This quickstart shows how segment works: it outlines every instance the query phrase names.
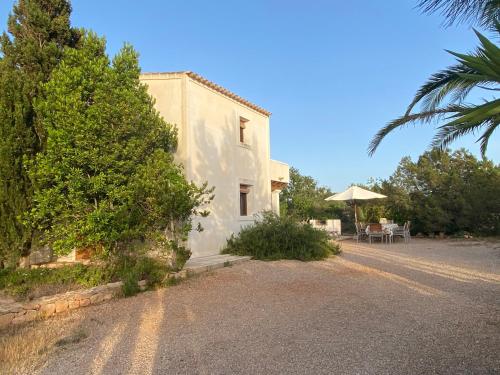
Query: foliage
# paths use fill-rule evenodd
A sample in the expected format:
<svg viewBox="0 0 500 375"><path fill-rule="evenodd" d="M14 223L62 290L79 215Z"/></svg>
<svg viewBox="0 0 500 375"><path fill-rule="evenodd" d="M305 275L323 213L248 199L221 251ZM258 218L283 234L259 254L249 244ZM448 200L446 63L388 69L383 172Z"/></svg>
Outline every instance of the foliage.
<svg viewBox="0 0 500 375"><path fill-rule="evenodd" d="M290 217L279 217L271 213L264 213L262 220L253 225L243 228L237 236L232 236L228 241L223 253L239 255L249 255L256 259L266 260L289 259L297 259L302 261L317 260L323 259L331 255L339 253L339 246L331 242L326 232L314 228L310 225L305 223L300 223Z"/></svg>
<svg viewBox="0 0 500 375"><path fill-rule="evenodd" d="M379 211L379 215L401 222L411 219L414 232L428 233L441 232L452 234L465 231L479 234L496 235L500 234L500 167L487 160L478 160L471 154L463 149L453 152L435 149L424 153L415 163L408 157L403 158L393 175L389 179L372 184L372 189L388 196L384 201L371 203L367 206Z"/></svg>
<svg viewBox="0 0 500 375"><path fill-rule="evenodd" d="M72 266L68 266L52 269L47 268L27 269L18 269L8 268L0 270L0 289L12 295L19 296L23 296L29 293L33 289L42 285L78 285L82 287L91 287L110 281L110 275L105 268L94 266L87 266L80 264Z"/></svg>
<svg viewBox="0 0 500 375"><path fill-rule="evenodd" d="M123 281L123 291L126 296L132 295L139 292L138 281L147 280L148 286L153 287L161 284L171 269L162 261L144 256L121 256L113 257L108 262L95 265L85 265L81 264L69 265L58 268L17 269L11 268L0 269L0 291L21 298L26 297L37 288L55 286L60 288L65 286L69 289L86 288L117 281Z"/></svg>
<svg viewBox="0 0 500 375"><path fill-rule="evenodd" d="M146 280L149 287L161 285L167 274L171 269L164 263L160 260L144 256L119 256L111 265L112 270L111 274L117 279L123 281L123 285L122 289L125 296L129 296L137 294L140 290L138 284L139 280Z"/></svg>
<svg viewBox="0 0 500 375"><path fill-rule="evenodd" d="M493 93L500 89L500 48L480 33L476 32L481 44L475 53L463 54L449 52L457 57L457 64L435 74L420 88L404 115L390 122L377 133L369 145L369 154L373 154L376 150L383 138L395 129L412 123L419 122L429 123L433 121L444 119L445 123L441 125L432 142L432 146L443 149L458 138L468 134L483 131L482 135L478 139L481 145L481 150L483 157L486 152L489 139L496 129L500 121L500 99L493 98L476 105L463 103L467 96L474 89L480 89ZM413 109L418 103L423 103L423 110L418 113L411 113ZM449 103L443 106L439 106L448 97ZM500 27L495 33L500 33Z"/></svg>
<svg viewBox="0 0 500 375"><path fill-rule="evenodd" d="M290 182L280 195L280 208L282 216L288 216L300 221L307 221L311 219L323 220L336 218L341 219L342 227L351 231L354 227L353 209L346 202L337 202L325 201L325 199L333 194L329 188L320 186L313 177L302 175L298 169L292 167L290 170Z"/></svg>
<svg viewBox="0 0 500 375"><path fill-rule="evenodd" d="M34 204L29 216L29 223L42 233L42 240L50 245L57 254L64 254L75 248L92 248L104 254L125 249L130 242L137 239L152 239L165 248L183 239L191 228L192 214L207 214L197 208L210 200L206 185L199 187L186 181L180 166L174 162L172 152L176 146L176 130L170 125L165 123L154 108L154 102L139 79L138 54L126 44L111 63L105 52L105 41L90 33L82 36L78 49L66 48L61 64L54 70L50 80L42 86L43 96L37 99L35 108L44 130L44 149L29 165L30 176L35 186Z"/></svg>
<svg viewBox="0 0 500 375"><path fill-rule="evenodd" d="M498 0L420 0L417 6L425 13L433 13L439 10L446 20L446 24L449 26L456 22L467 22L476 23L481 26L488 27L495 24L499 17L500 4Z"/></svg>
<svg viewBox="0 0 500 375"><path fill-rule="evenodd" d="M320 200L320 193L317 182L311 177L300 174L299 170L293 167L290 170L290 180L288 186L280 193L280 205L281 213L295 218L301 220L307 220L312 218L312 213L314 205Z"/></svg>
<svg viewBox="0 0 500 375"><path fill-rule="evenodd" d="M0 113L0 264L6 260L17 260L21 254L25 254L29 251L32 233L23 223L24 212L30 208L33 188L26 172L26 160L30 160L42 149L41 136L43 129L33 109L33 99L39 95L41 84L47 81L52 71L58 65L65 46L74 47L79 39L79 32L70 27L71 6L67 0L18 0L8 20L8 34L4 33L0 38Z"/></svg>
<svg viewBox="0 0 500 375"><path fill-rule="evenodd" d="M458 63L433 75L418 91L406 111L404 115L390 122L375 135L368 148L368 153L372 155L386 136L395 129L417 122L427 123L444 120L432 142L432 146L444 149L457 139L471 133L482 132L478 140L481 145L481 154L485 156L489 140L499 124L500 118L500 99L495 98L495 94L500 88L500 48L493 42L475 30L481 44L475 52L464 54L447 51L457 58ZM450 24L456 21L470 21L477 20L480 25L490 28L498 39L500 32L500 2L496 0L420 0L419 7L425 12L430 13L441 10ZM473 90L491 97L478 104L465 103L466 99ZM418 103L422 103L422 111L415 113L411 112ZM447 98L449 103L441 105Z"/></svg>

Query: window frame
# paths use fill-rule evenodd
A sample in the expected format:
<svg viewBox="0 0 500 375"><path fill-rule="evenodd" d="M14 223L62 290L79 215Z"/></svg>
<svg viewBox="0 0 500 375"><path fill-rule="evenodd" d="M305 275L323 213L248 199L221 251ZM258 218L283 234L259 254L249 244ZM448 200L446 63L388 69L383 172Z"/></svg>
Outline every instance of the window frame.
<svg viewBox="0 0 500 375"><path fill-rule="evenodd" d="M240 217L248 217L249 215L248 208L250 189L250 185L242 184L240 184L239 187L240 207L239 211L240 215Z"/></svg>
<svg viewBox="0 0 500 375"><path fill-rule="evenodd" d="M249 121L249 120L242 116L239 116L239 137L238 137L240 145L248 145L248 143L246 140L246 136L248 132L245 132L245 129L247 129L247 124Z"/></svg>

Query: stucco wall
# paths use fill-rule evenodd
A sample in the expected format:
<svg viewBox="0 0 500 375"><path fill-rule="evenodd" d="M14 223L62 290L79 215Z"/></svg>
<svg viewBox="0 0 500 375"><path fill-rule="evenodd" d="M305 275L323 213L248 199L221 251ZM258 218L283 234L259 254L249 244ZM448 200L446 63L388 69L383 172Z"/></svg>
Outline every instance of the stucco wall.
<svg viewBox="0 0 500 375"><path fill-rule="evenodd" d="M176 160L184 165L186 165L188 148L187 147L187 137L185 125L185 98L183 95L183 85L185 85L185 78L182 74L174 75L152 74L146 74L141 76L141 81L147 85L149 92L155 100L155 107L166 122L176 126L178 133L178 149L176 155Z"/></svg>
<svg viewBox="0 0 500 375"><path fill-rule="evenodd" d="M215 186L215 197L210 209L211 213L210 217L197 219L205 229L201 234L194 232L190 237L189 244L195 256L200 256L217 253L225 243L230 234L239 232L241 226L253 223L253 215L262 211L271 209L271 189L269 173L269 118L206 87L194 80L188 79L188 95L187 112L190 154L190 177L196 182L208 181L210 186ZM240 217L239 196L239 184L251 185L248 200L248 217ZM245 145L241 144L239 138L240 116L248 120L245 130Z"/></svg>
<svg viewBox="0 0 500 375"><path fill-rule="evenodd" d="M210 186L215 186L215 198L209 208L211 214L206 218L196 218L195 226L199 221L205 230L201 233L193 231L190 235L188 244L193 253L193 257L218 254L231 233L237 233L242 226L253 223L253 215L271 208L270 158L269 117L246 106L181 73L176 75L142 75L142 81L148 85L150 94L156 98L157 108L166 121L177 125L180 133L178 152L178 158L184 165L187 178L199 184L207 181ZM248 203L248 217L239 217L239 184L251 185ZM248 120L245 131L246 144L242 145L239 140L239 122L240 116Z"/></svg>

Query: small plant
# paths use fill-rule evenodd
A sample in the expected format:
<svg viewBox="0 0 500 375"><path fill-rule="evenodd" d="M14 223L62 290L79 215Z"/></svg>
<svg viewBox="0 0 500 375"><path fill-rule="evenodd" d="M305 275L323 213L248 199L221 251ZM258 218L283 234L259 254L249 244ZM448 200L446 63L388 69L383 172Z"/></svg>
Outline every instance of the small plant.
<svg viewBox="0 0 500 375"><path fill-rule="evenodd" d="M89 265L75 264L53 269L44 268L32 269L18 269L8 268L0 270L0 289L8 294L21 299L36 297L40 294L50 294L76 289L83 287L88 288L111 281L113 276L106 267L95 265Z"/></svg>
<svg viewBox="0 0 500 375"><path fill-rule="evenodd" d="M70 335L63 338L55 342L55 346L61 347L66 345L71 344L77 343L88 337L88 334L84 330L80 328L71 333Z"/></svg>
<svg viewBox="0 0 500 375"><path fill-rule="evenodd" d="M140 289L137 283L141 280L146 280L149 287L154 287L162 284L166 274L172 270L168 265L160 260L144 256L120 256L114 263L114 272L118 277L118 279L123 281L123 287L122 289L124 296L131 296L137 294Z"/></svg>
<svg viewBox="0 0 500 375"><path fill-rule="evenodd" d="M167 286L174 286L179 284L181 280L175 277L169 277L164 281L162 285Z"/></svg>
<svg viewBox="0 0 500 375"><path fill-rule="evenodd" d="M128 296L133 295L139 292L138 280L146 280L149 287L161 285L166 275L171 269L167 264L158 259L154 259L143 255L139 256L127 256L122 255L108 259L106 263L95 265L88 265L76 264L53 269L44 268L32 269L0 269L0 290L19 299L27 299L78 289L91 287L117 281L123 281L123 295Z"/></svg>
<svg viewBox="0 0 500 375"><path fill-rule="evenodd" d="M338 254L340 250L339 246L331 242L326 232L314 228L310 225L305 223L301 223L289 217L279 217L272 213L264 213L262 220L254 225L243 229L237 236L232 235L222 253L240 255L249 255L256 259L268 260L287 259L295 259L304 261L317 260L323 259L333 254Z"/></svg>
<svg viewBox="0 0 500 375"><path fill-rule="evenodd" d="M223 267L230 267L231 266L231 262L227 261L226 260L223 264Z"/></svg>

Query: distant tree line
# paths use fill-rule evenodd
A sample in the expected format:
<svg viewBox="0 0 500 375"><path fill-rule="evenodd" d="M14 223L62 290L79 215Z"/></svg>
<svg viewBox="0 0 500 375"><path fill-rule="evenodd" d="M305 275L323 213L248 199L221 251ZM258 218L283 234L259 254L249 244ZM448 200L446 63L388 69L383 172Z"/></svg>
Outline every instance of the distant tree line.
<svg viewBox="0 0 500 375"><path fill-rule="evenodd" d="M371 181L363 186L386 195L387 199L360 202L359 221L378 222L381 217L392 219L399 223L411 220L413 233L432 234L442 232L449 235L465 232L484 235L500 235L500 166L487 159L480 160L464 149L456 151L433 149L420 156L417 161L412 161L410 157L403 157L394 173L387 179ZM293 216L301 220L335 218L341 218L344 232L353 231L353 208L342 202L328 202L323 200L332 193L328 188L320 187L312 177L301 175L298 170L292 168L290 186L282 192L282 214Z"/></svg>
<svg viewBox="0 0 500 375"><path fill-rule="evenodd" d="M500 166L487 159L479 160L469 152L463 149L455 151L433 149L425 153L415 162L408 157L403 158L393 175L386 180L379 181L372 184L372 190L380 192L388 197L382 201L368 203L364 212L371 218L381 216L394 219L400 222L411 220L414 233L431 234L441 232L448 234L464 232L487 235L500 235Z"/></svg>

